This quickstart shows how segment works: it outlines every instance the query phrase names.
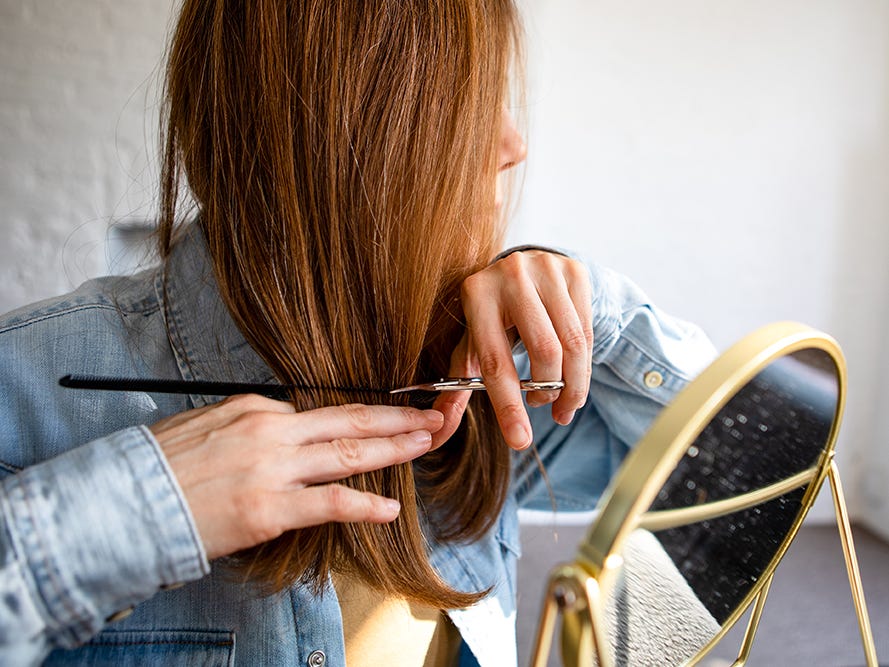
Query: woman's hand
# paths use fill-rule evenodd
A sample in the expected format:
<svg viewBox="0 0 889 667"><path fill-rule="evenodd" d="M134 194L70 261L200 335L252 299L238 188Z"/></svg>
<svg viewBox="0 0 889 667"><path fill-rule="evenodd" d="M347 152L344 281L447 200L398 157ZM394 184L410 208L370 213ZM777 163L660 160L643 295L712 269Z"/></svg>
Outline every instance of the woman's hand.
<svg viewBox="0 0 889 667"><path fill-rule="evenodd" d="M530 422L524 407L511 351L516 336L521 338L529 354L532 379L537 381L564 380L565 388L555 392L529 392L527 401L532 407L552 403L552 416L559 424L568 424L587 398L591 373L593 341L591 291L587 269L581 262L539 249L513 253L466 279L462 286L461 298L468 329L452 355L449 375L454 376L482 376L507 444L514 449L524 449L532 443ZM433 435L433 447L440 446L457 430L469 399L468 392L441 393L433 407L444 414L445 426Z"/></svg>
<svg viewBox="0 0 889 667"><path fill-rule="evenodd" d="M439 411L385 406L345 405L296 413L291 404L253 395L235 396L218 404L181 413L156 423L151 429L162 448L190 507L209 559L213 559L273 539L288 530L331 522L387 522L395 519L400 510L398 501L362 492L334 483L351 475L409 461L430 450L432 433L440 429L444 419Z"/></svg>

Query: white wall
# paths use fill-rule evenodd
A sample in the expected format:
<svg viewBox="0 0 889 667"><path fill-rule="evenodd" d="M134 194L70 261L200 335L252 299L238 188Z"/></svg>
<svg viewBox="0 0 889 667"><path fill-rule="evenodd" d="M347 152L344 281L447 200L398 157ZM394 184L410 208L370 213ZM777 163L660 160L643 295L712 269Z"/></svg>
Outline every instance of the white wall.
<svg viewBox="0 0 889 667"><path fill-rule="evenodd" d="M761 324L780 319L798 319L835 335L846 350L850 369L849 407L838 453L854 513L889 535L889 462L880 418L889 408L881 380L889 374L883 341L889 322L889 1L876 0L677 0L667 3L636 0L523 0L528 20L530 63L530 151L524 197L512 238L573 247L634 277L666 309L702 324L721 348ZM155 180L147 169L155 144L156 67L160 62L171 0L0 0L0 255L0 311L70 288L89 276L104 272L114 251L105 244L109 222L151 216ZM831 516L822 502L816 516Z"/></svg>
<svg viewBox="0 0 889 667"><path fill-rule="evenodd" d="M529 93L530 141L526 181L513 240L570 245L633 277L665 309L702 324L722 349L763 323L795 319L828 332L840 340L849 362L849 402L837 454L854 513L889 533L889 451L879 415L889 412L882 381L889 369L884 341L889 319L889 4L883 0L686 0L670 2L567 0L525 0L531 81ZM824 493L813 516L828 519L833 511Z"/></svg>
<svg viewBox="0 0 889 667"><path fill-rule="evenodd" d="M161 60L171 0L0 0L0 233L0 311L69 289L88 277L106 272L109 258L105 242L109 222L149 216L155 194L152 176L146 170L149 155L156 154L155 71Z"/></svg>

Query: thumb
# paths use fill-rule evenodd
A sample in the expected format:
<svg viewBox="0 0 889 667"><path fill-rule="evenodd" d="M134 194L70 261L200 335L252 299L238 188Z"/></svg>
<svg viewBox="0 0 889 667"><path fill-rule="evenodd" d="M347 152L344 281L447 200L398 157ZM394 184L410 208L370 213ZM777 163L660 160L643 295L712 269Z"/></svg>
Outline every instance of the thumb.
<svg viewBox="0 0 889 667"><path fill-rule="evenodd" d="M456 431L460 425L471 395L472 391L455 391L453 392L441 392L433 404L433 409L440 411L444 416L444 422L442 428L432 434L432 442L431 449L436 449L446 442ZM470 377L478 374L478 365L470 336L467 332L461 339L451 356L449 371L449 377Z"/></svg>

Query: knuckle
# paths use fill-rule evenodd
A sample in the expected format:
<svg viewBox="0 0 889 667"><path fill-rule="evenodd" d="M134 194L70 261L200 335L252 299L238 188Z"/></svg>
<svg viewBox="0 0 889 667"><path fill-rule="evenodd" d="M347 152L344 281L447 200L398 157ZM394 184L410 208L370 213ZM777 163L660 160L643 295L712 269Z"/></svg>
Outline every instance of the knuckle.
<svg viewBox="0 0 889 667"><path fill-rule="evenodd" d="M351 426L361 433L367 432L372 426L374 419L374 412L369 406L362 404L349 404L342 407Z"/></svg>
<svg viewBox="0 0 889 667"><path fill-rule="evenodd" d="M335 449L338 462L343 471L349 476L357 473L360 469L363 458L363 454L362 449L358 440L350 438L342 438L335 440L331 443Z"/></svg>
<svg viewBox="0 0 889 667"><path fill-rule="evenodd" d="M348 520L351 514L354 504L352 495L347 488L338 484L331 484L325 487L325 502L331 520L338 521Z"/></svg>
<svg viewBox="0 0 889 667"><path fill-rule="evenodd" d="M259 410L266 399L256 394L241 394L228 397L222 401L222 404L237 411L246 412Z"/></svg>
<svg viewBox="0 0 889 667"><path fill-rule="evenodd" d="M241 414L233 421L233 425L241 432L249 435L254 438L263 439L267 438L270 434L271 427L269 415L266 413L252 411Z"/></svg>
<svg viewBox="0 0 889 667"><path fill-rule="evenodd" d="M539 251L535 258L549 271L556 271L561 269L565 261L564 257L553 252Z"/></svg>
<svg viewBox="0 0 889 667"><path fill-rule="evenodd" d="M498 263L501 270L509 277L516 278L526 272L527 268L527 258L523 252L514 252L503 259Z"/></svg>
<svg viewBox="0 0 889 667"><path fill-rule="evenodd" d="M465 309L474 304L482 301L491 292L491 285L493 278L487 273L490 269L485 269L478 273L473 274L464 279L460 286L460 301Z"/></svg>
<svg viewBox="0 0 889 667"><path fill-rule="evenodd" d="M504 268L524 266L527 260L529 254L527 250L517 250L502 258L498 263Z"/></svg>
<svg viewBox="0 0 889 667"><path fill-rule="evenodd" d="M504 423L514 422L524 418L525 416L525 411L521 404L513 403L509 403L501 407L500 412L501 418Z"/></svg>
<svg viewBox="0 0 889 667"><path fill-rule="evenodd" d="M481 272L467 276L460 284L461 296L465 297L475 292L484 281L484 277Z"/></svg>
<svg viewBox="0 0 889 667"><path fill-rule="evenodd" d="M585 330L579 327L572 327L566 331L563 337L563 346L566 352L570 354L584 354L589 348L589 342L587 334Z"/></svg>
<svg viewBox="0 0 889 667"><path fill-rule="evenodd" d="M564 390L560 396L562 397L563 401L567 401L569 405L575 405L580 406L585 402L587 394L586 388L578 387L571 387Z"/></svg>
<svg viewBox="0 0 889 667"><path fill-rule="evenodd" d="M558 338L546 335L533 337L530 341L526 341L526 346L530 354L540 362L546 365L557 365L561 362L562 354L562 345Z"/></svg>
<svg viewBox="0 0 889 667"><path fill-rule="evenodd" d="M484 378L498 378L504 375L507 370L507 360L495 352L489 350L479 352L478 361L480 370ZM508 361L512 365L511 357Z"/></svg>
<svg viewBox="0 0 889 667"><path fill-rule="evenodd" d="M589 282L589 273L585 264L577 259L571 258L563 258L566 273L570 278L579 282Z"/></svg>
<svg viewBox="0 0 889 667"><path fill-rule="evenodd" d="M397 408L399 416L406 422L412 423L417 421L418 417L420 417L419 411L415 408L407 406L398 406Z"/></svg>

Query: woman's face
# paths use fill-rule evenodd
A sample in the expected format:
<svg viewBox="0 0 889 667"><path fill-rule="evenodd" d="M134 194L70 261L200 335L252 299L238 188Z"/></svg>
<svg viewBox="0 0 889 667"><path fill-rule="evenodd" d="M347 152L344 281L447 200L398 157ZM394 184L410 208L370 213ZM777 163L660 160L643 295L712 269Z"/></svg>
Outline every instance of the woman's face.
<svg viewBox="0 0 889 667"><path fill-rule="evenodd" d="M502 174L506 171L520 163L526 158L527 148L521 135L518 131L511 113L504 106L502 112L501 133L498 150L498 173L496 187L495 204L498 210L502 206L503 191Z"/></svg>

